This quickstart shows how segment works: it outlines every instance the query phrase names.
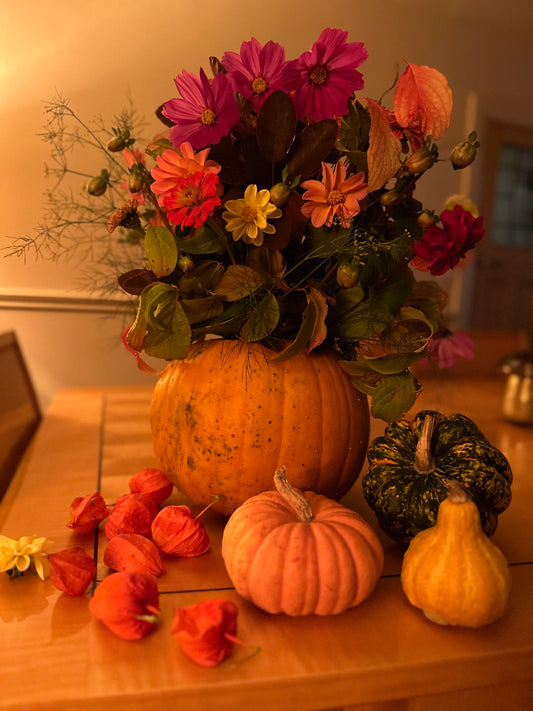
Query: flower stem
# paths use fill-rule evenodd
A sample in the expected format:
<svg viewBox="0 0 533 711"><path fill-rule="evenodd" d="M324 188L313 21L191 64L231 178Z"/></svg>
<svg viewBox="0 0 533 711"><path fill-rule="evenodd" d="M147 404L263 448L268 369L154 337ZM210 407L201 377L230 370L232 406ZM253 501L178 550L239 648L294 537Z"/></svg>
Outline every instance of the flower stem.
<svg viewBox="0 0 533 711"><path fill-rule="evenodd" d="M207 223L217 234L221 239L228 254L231 260L232 264L237 264L236 260L232 251L230 245L227 235L224 230L223 231L213 218L208 218Z"/></svg>

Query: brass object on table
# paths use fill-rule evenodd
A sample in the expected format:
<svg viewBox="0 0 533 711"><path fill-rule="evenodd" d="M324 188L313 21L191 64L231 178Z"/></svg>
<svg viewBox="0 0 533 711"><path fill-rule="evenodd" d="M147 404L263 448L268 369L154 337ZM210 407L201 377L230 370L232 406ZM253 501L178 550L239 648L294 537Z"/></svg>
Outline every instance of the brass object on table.
<svg viewBox="0 0 533 711"><path fill-rule="evenodd" d="M525 351L510 355L501 362L501 369L507 376L507 380L502 407L504 417L511 422L526 425L533 425L533 352Z"/></svg>

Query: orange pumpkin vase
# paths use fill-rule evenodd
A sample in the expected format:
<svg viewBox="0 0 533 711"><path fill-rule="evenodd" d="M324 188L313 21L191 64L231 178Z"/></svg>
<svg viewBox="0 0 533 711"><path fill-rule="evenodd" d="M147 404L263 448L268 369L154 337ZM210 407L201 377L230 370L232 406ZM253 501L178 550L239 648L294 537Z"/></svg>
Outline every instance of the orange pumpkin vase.
<svg viewBox="0 0 533 711"><path fill-rule="evenodd" d="M248 500L231 515L223 532L222 553L228 574L238 593L269 613L283 613L293 616L313 614L322 615L338 614L361 603L372 593L383 568L383 548L376 534L368 523L357 513L328 498L310 491L302 492L291 486L287 481L284 467L279 467L274 477L277 491L266 491Z"/></svg>
<svg viewBox="0 0 533 711"><path fill-rule="evenodd" d="M220 497L213 509L228 515L249 497L273 487L271 474L283 463L289 468L294 486L339 499L347 493L357 478L363 464L369 437L369 413L366 397L355 389L331 353L300 354L283 361L275 361L279 354L260 345L224 340L213 340L193 345L186 359L170 361L158 381L153 394L150 417L154 452L170 480L196 503L206 505L213 502L213 496Z"/></svg>

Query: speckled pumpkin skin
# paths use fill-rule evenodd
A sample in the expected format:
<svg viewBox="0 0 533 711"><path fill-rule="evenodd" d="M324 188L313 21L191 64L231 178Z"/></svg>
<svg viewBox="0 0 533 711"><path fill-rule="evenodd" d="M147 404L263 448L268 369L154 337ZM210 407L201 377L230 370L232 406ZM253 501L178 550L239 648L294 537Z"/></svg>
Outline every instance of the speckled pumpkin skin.
<svg viewBox="0 0 533 711"><path fill-rule="evenodd" d="M346 494L356 480L363 465L369 436L369 414L367 400L352 385L331 353L301 354L282 362L274 362L276 353L257 344L247 344L234 341L215 340L193 345L186 359L169 363L155 386L150 413L153 447L161 467L177 488L199 504L212 504L214 493L221 498L212 508L228 516L248 498L273 487L273 473L283 464L291 474L291 483L297 488L311 490L337 500Z"/></svg>
<svg viewBox="0 0 533 711"><path fill-rule="evenodd" d="M435 464L434 472L419 475L414 468L415 451L425 418L429 411L421 411L411 421L401 420L387 426L384 435L373 440L368 449L369 468L362 481L363 491L366 500L375 513L381 528L393 539L406 542L423 530L435 525L440 502L448 496L445 479L456 479L477 504L484 533L490 537L496 530L498 515L506 509L511 500L512 471L506 457L489 442L472 420L462 414L440 415L432 440L432 452Z"/></svg>

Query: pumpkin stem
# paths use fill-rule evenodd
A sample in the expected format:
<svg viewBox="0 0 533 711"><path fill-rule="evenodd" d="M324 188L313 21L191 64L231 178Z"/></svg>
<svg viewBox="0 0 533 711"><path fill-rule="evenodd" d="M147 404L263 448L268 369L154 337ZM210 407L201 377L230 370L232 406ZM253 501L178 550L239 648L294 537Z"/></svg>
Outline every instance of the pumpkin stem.
<svg viewBox="0 0 533 711"><path fill-rule="evenodd" d="M460 483L453 479L448 479L444 482L448 492L447 500L451 502L456 504L460 504L467 503L471 498L464 488Z"/></svg>
<svg viewBox="0 0 533 711"><path fill-rule="evenodd" d="M431 443L434 430L437 420L437 413L432 412L426 414L423 424L422 429L416 448L414 464L415 471L420 474L428 474L435 470L435 466L431 451Z"/></svg>
<svg viewBox="0 0 533 711"><path fill-rule="evenodd" d="M309 503L301 491L290 485L285 475L286 467L282 466L275 470L274 479L274 483L278 492L282 497L294 510L299 520L305 522L310 522L315 518Z"/></svg>

